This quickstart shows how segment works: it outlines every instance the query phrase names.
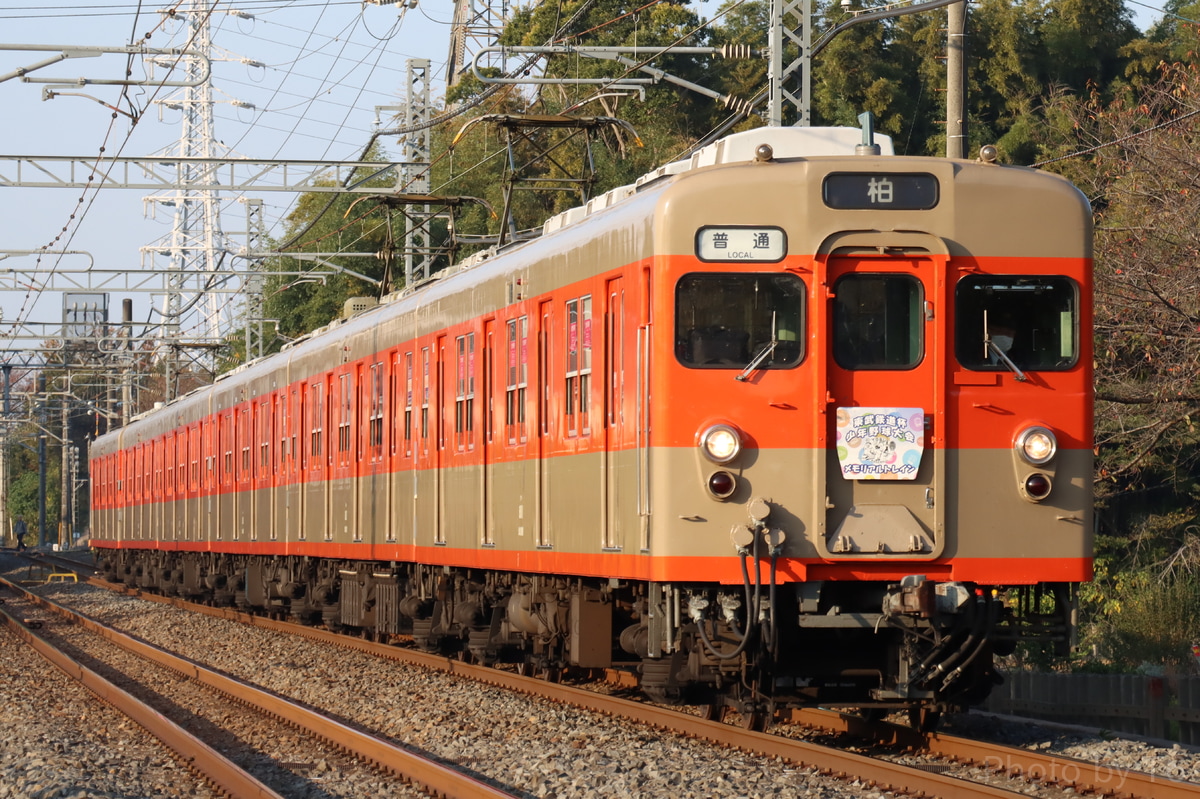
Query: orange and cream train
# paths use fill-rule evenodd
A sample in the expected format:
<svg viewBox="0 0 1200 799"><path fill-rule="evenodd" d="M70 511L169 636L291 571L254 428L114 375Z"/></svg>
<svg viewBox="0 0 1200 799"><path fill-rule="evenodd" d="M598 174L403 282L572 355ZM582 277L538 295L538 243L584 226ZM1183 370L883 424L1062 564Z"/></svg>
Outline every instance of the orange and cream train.
<svg viewBox="0 0 1200 799"><path fill-rule="evenodd" d="M740 133L548 221L540 238L472 258L101 437L91 447L93 543L105 574L130 584L324 625L384 640L405 634L421 647L537 671L608 667L636 670L646 692L661 700L735 707L755 719L776 706L809 704L898 707L929 714L982 699L995 678L992 660L1024 639L1067 646L1077 585L1092 576L1091 214L1086 198L1057 175L987 162L889 155L889 141L864 145L857 129L775 129Z"/></svg>

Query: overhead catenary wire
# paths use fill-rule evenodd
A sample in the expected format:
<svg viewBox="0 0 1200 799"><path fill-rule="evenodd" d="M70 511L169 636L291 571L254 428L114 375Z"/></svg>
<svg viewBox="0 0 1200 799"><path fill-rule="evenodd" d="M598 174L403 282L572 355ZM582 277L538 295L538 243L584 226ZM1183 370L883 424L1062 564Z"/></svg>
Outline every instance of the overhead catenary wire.
<svg viewBox="0 0 1200 799"><path fill-rule="evenodd" d="M66 223L58 234L40 249L49 250L66 237L66 243L63 249L70 249L70 245L78 231L83 220L99 196L99 191L103 184L103 179L98 185L84 189ZM22 303L15 321L9 325L14 331L25 323L26 314L32 311L31 301L35 295L39 295L43 289L31 285L22 299ZM113 136L116 121L119 117L118 112L114 110L108 127L98 151L96 162L97 166L104 161L109 139ZM132 117L132 122L117 150L116 156L119 157L131 140L133 131L141 117L141 114ZM61 261L63 255L59 255L48 267L46 271L52 275ZM161 18L159 24L142 36L141 41L145 41L164 24ZM39 255L35 261L35 272L41 265L43 256ZM164 88L161 84L156 86L152 95L156 95ZM185 0L176 0L172 8L177 9ZM136 36L137 16L134 17L134 36ZM127 98L128 86L122 92L122 98ZM183 57L181 53L175 59L176 64ZM188 49L191 45L190 40L183 50ZM89 180L93 180L94 176L89 176ZM141 6L139 2L139 14Z"/></svg>

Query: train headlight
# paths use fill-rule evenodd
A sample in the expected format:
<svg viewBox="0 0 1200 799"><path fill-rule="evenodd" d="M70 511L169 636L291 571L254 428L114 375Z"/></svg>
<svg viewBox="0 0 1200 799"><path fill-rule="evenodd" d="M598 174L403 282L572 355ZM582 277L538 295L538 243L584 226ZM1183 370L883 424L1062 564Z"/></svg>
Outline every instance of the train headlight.
<svg viewBox="0 0 1200 799"><path fill-rule="evenodd" d="M1055 455L1057 451L1057 442L1053 432L1044 427L1031 427L1022 431L1017 438L1016 447L1023 459L1034 465L1043 465L1049 462Z"/></svg>
<svg viewBox="0 0 1200 799"><path fill-rule="evenodd" d="M741 435L733 426L726 424L715 424L705 429L699 436L699 445L705 456L715 464L726 464L734 460L740 452L742 447Z"/></svg>

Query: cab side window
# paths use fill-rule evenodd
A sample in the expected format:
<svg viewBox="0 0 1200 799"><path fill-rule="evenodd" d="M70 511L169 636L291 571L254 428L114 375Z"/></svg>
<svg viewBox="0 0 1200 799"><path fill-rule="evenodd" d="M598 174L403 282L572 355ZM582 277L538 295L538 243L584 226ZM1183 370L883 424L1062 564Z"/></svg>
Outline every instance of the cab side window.
<svg viewBox="0 0 1200 799"><path fill-rule="evenodd" d="M676 312L675 325L676 357L684 366L700 369L744 369L753 359L761 357L760 368L792 368L803 359L805 292L804 283L794 275L771 273L693 273L682 276L676 287Z"/></svg>
<svg viewBox="0 0 1200 799"><path fill-rule="evenodd" d="M955 348L957 360L967 369L984 371L1016 368L1035 371L1064 370L1073 367L1078 359L1079 290L1075 281L1062 276L994 275L967 276L958 282L955 293Z"/></svg>

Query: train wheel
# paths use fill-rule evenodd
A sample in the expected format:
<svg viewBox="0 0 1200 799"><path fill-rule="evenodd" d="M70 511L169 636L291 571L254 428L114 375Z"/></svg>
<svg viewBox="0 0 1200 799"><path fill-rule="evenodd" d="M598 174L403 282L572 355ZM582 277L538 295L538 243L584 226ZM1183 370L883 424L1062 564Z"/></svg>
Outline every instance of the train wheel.
<svg viewBox="0 0 1200 799"><path fill-rule="evenodd" d="M910 726L915 730L922 733L930 733L935 731L940 723L941 715L941 711L927 706L911 707L908 712Z"/></svg>
<svg viewBox="0 0 1200 799"><path fill-rule="evenodd" d="M727 711L726 705L719 700L714 700L713 702L697 706L700 716L706 720L712 721L723 722Z"/></svg>
<svg viewBox="0 0 1200 799"><path fill-rule="evenodd" d="M764 732L774 720L774 703L762 703L751 701L745 701L737 706L741 719L742 728L753 731Z"/></svg>
<svg viewBox="0 0 1200 799"><path fill-rule="evenodd" d="M760 732L764 732L769 725L770 717L763 709L756 707L743 710L741 716L741 726L747 730Z"/></svg>

